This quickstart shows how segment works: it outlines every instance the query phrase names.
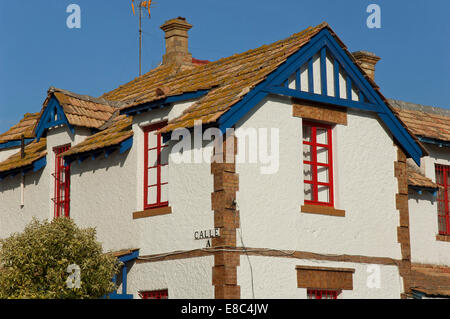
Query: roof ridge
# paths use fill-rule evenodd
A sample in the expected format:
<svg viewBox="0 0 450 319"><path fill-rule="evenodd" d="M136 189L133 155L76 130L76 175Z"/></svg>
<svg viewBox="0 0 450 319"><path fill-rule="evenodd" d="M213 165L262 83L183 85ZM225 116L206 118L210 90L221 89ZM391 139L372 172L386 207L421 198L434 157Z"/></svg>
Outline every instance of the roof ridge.
<svg viewBox="0 0 450 319"><path fill-rule="evenodd" d="M98 98L92 96L86 95L77 94L77 93L63 89L58 88L51 86L48 90L48 94L55 93L61 93L65 95L85 101L109 106L116 108L120 108L128 104L128 103L121 101L114 101L108 100L102 97Z"/></svg>
<svg viewBox="0 0 450 319"><path fill-rule="evenodd" d="M429 106L400 100L392 99L388 99L392 106L399 109L415 111L420 111L426 113L438 115L443 116L450 117L450 109L443 108L434 106Z"/></svg>

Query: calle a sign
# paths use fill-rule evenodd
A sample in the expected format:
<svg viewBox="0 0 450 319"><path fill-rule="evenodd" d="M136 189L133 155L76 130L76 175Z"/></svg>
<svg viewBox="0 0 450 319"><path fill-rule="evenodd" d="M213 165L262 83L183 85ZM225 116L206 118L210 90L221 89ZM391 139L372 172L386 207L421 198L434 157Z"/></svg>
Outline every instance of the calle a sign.
<svg viewBox="0 0 450 319"><path fill-rule="evenodd" d="M196 231L194 233L194 239L197 240L207 240L206 248L207 247L211 247L211 239L214 238L220 237L220 232L219 228L215 228L215 229L204 230Z"/></svg>

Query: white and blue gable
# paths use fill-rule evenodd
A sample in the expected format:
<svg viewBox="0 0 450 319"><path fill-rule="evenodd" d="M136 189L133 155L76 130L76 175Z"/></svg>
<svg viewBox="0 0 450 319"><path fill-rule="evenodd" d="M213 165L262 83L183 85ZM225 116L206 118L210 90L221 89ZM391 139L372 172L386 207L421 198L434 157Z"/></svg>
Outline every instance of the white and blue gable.
<svg viewBox="0 0 450 319"><path fill-rule="evenodd" d="M389 108L381 94L374 87L354 61L350 54L338 41L340 42L328 27L322 30L305 45L292 55L262 82L251 91L239 102L219 118L218 123L222 132L231 127L249 111L270 94L276 94L321 103L362 110L376 113L408 156L420 166L420 158L424 155L422 149Z"/></svg>
<svg viewBox="0 0 450 319"><path fill-rule="evenodd" d="M74 128L69 122L60 103L53 93L48 99L47 103L44 103L44 109L40 119L35 129L36 140L39 141L42 136L48 129L63 125L66 125L73 135L75 133Z"/></svg>

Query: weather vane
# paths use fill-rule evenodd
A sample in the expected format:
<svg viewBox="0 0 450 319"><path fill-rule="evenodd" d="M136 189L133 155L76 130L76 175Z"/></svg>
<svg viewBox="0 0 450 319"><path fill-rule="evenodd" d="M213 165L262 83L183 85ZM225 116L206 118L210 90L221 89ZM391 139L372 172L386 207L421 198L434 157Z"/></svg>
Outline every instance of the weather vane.
<svg viewBox="0 0 450 319"><path fill-rule="evenodd" d="M147 8L149 16L150 19L151 17L151 13L150 8L152 4L152 0L147 0L149 1L140 1L139 6L138 4L139 10L139 76L143 75L142 74L142 8ZM134 0L132 0L132 4L133 15L135 15L135 11Z"/></svg>

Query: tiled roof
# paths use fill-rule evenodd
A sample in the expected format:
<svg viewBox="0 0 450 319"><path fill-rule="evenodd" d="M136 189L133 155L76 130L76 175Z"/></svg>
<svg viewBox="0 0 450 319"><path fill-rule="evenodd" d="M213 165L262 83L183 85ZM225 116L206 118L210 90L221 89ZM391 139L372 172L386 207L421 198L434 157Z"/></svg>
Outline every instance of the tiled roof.
<svg viewBox="0 0 450 319"><path fill-rule="evenodd" d="M437 189L439 186L436 184L430 179L425 176L421 173L416 165L409 162L407 164L407 173L408 185L411 186L429 188L433 188Z"/></svg>
<svg viewBox="0 0 450 319"><path fill-rule="evenodd" d="M6 132L0 135L0 144L7 142L21 139L21 135L24 135L24 138L34 138L33 131L34 127L39 119L40 113L26 113L23 119L20 120L20 122L13 126Z"/></svg>
<svg viewBox="0 0 450 319"><path fill-rule="evenodd" d="M412 265L411 270L411 287L415 290L422 292L429 296L450 296L450 268L446 267L433 266L423 265Z"/></svg>
<svg viewBox="0 0 450 319"><path fill-rule="evenodd" d="M214 122L232 106L239 101L253 88L286 61L288 57L294 53L304 45L315 35L328 26L325 22L315 27L311 27L284 40L236 55L180 72L172 65L163 65L101 97L108 99L126 101L130 104L123 109L141 104L158 100L166 97L194 91L209 89L209 93L194 104L179 117L169 122L167 126L161 131L169 131L179 127L192 127L195 120L200 120L204 123ZM163 89L158 92L164 91L166 95L158 95L157 89Z"/></svg>
<svg viewBox="0 0 450 319"><path fill-rule="evenodd" d="M439 108L426 106L394 100L389 100L389 103L394 107L394 111L398 116L407 126L412 133L418 136L426 137L443 141L450 141L450 110L447 110Z"/></svg>
<svg viewBox="0 0 450 319"><path fill-rule="evenodd" d="M14 154L4 161L0 163L0 173L2 172L9 171L15 169L24 167L30 165L34 162L46 156L47 153L46 148L46 139L42 138L39 142L34 141L25 147L25 154L24 158L21 158L21 152Z"/></svg>
<svg viewBox="0 0 450 319"><path fill-rule="evenodd" d="M68 120L71 125L98 129L108 121L117 108L124 105L124 103L113 102L84 95L79 95L69 91L53 88L49 89L47 100L44 103L44 109L53 95L54 95L63 109Z"/></svg>
<svg viewBox="0 0 450 319"><path fill-rule="evenodd" d="M129 138L133 135L132 126L132 117L128 117L124 115L120 115L112 119L107 125L105 129L87 138L82 142L74 146L69 150L61 155L65 157L87 152L93 151L111 146L116 145Z"/></svg>

